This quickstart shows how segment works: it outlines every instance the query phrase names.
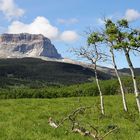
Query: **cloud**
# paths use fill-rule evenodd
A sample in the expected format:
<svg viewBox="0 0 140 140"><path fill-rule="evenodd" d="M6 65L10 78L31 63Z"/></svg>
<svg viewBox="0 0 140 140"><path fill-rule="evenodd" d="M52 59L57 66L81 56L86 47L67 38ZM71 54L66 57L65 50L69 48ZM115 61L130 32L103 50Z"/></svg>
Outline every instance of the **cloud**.
<svg viewBox="0 0 140 140"><path fill-rule="evenodd" d="M49 20L43 17L37 17L33 22L29 24L25 24L19 21L14 21L8 28L8 33L16 33L16 34L20 33L24 33L24 32L32 34L42 34L47 37L51 39L53 39L57 38L57 37L59 33L58 29L50 24Z"/></svg>
<svg viewBox="0 0 140 140"><path fill-rule="evenodd" d="M63 19L59 18L58 20L57 18L57 22L61 24L74 24L79 22L79 20L75 18L67 19Z"/></svg>
<svg viewBox="0 0 140 140"><path fill-rule="evenodd" d="M117 20L118 19L124 18L128 20L130 22L140 19L140 12L136 11L138 10L132 9L127 9L125 13L126 14L115 13L109 16L105 17L105 19ZM96 19L96 22L100 25L104 25L104 23L105 23L103 18L100 18Z"/></svg>
<svg viewBox="0 0 140 140"><path fill-rule="evenodd" d="M21 17L25 12L25 11L17 6L14 2L14 0L0 0L0 11L5 15L7 19L11 20L12 19Z"/></svg>
<svg viewBox="0 0 140 140"><path fill-rule="evenodd" d="M67 41L65 42L75 41L78 37L77 38L78 34L74 31L65 31L61 33L58 29L58 28L52 25L51 24L47 18L43 17L40 16L36 18L32 23L28 24L22 23L24 22L17 21L13 21L11 25L8 27L8 31L6 32L11 33L16 33L14 34L22 33L39 34L41 34L50 39L56 40Z"/></svg>
<svg viewBox="0 0 140 140"><path fill-rule="evenodd" d="M99 18L98 17L97 22L98 24L103 25L105 23L103 19Z"/></svg>
<svg viewBox="0 0 140 140"><path fill-rule="evenodd" d="M79 38L78 34L74 31L65 31L61 34L60 38L62 41L69 42L75 41Z"/></svg>
<svg viewBox="0 0 140 140"><path fill-rule="evenodd" d="M128 21L132 22L130 21L134 21L140 18L140 14L137 10L131 9L127 9L127 11L125 13L125 17Z"/></svg>

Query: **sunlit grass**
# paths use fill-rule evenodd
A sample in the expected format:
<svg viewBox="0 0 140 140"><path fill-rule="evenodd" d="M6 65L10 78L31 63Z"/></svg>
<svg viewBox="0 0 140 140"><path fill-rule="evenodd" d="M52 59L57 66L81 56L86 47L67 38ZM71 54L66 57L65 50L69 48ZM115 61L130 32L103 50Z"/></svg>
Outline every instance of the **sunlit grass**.
<svg viewBox="0 0 140 140"><path fill-rule="evenodd" d="M98 108L99 104L99 97L83 97L79 99L77 98L70 98L48 99L24 99L4 100L0 100L0 139L3 140L84 140L89 139L78 134L74 134L70 132L70 125L68 122L64 123L64 126L59 128L60 129L55 129L51 128L48 124L48 119L50 116L57 121L61 120L62 118L67 116L70 112L81 106L92 106L92 108L87 110L84 114L80 114L78 119L81 125L87 128L89 123L93 125L102 133L107 130L109 126L117 125L119 129L113 133L106 137L106 140L140 140L140 118L137 111L135 100L133 95L128 95L127 100L129 104L129 113L124 113L122 107L122 103L121 96L106 96L105 99L106 116L102 117Z"/></svg>

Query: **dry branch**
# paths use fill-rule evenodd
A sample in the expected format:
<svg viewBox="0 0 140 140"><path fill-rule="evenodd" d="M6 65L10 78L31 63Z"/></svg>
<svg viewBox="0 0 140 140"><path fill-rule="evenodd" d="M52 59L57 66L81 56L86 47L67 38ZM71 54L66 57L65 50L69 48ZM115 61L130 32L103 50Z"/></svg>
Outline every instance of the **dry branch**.
<svg viewBox="0 0 140 140"><path fill-rule="evenodd" d="M111 133L113 132L118 128L116 127L112 129L107 132L102 136L101 135L99 132L94 126L90 125L90 126L92 129L93 130L89 130L82 126L80 126L80 125L76 119L77 115L84 112L87 108L88 109L92 107L81 107L77 109L71 113L66 117L61 120L59 124L57 124L53 121L51 117L49 118L49 122L48 120L50 126L54 128L58 128L63 125L63 124L66 120L70 121L72 126L71 127L71 131L74 133L79 133L80 135L90 137L91 139L98 140L105 140L103 139Z"/></svg>

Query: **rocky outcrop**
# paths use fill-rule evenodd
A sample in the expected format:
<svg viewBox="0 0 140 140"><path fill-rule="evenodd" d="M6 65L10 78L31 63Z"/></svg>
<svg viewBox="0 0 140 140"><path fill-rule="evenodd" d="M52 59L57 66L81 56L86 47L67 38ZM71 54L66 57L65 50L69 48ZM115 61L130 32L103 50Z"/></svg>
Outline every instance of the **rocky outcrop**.
<svg viewBox="0 0 140 140"><path fill-rule="evenodd" d="M57 51L55 47L48 38L47 38L40 34L38 35L23 33L19 34L4 34L0 35L0 57L3 58L14 58L31 57L40 57L40 56L52 58L61 59L62 58L60 54Z"/></svg>

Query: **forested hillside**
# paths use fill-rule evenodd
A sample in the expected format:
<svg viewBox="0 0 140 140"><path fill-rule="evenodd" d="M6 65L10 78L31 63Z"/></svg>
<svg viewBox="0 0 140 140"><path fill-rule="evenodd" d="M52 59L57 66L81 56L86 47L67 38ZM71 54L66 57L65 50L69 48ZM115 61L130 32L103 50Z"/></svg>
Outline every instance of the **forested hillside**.
<svg viewBox="0 0 140 140"><path fill-rule="evenodd" d="M91 81L92 77L94 77L94 72L92 69L86 68L82 66L73 64L64 63L52 61L45 61L40 59L34 58L26 58L18 59L14 58L16 59L0 59L0 78L4 80L0 80L1 85L7 84L5 85L23 84L27 84L33 82L53 84L69 84L82 83ZM109 74L99 71L99 79L110 79L112 76Z"/></svg>

